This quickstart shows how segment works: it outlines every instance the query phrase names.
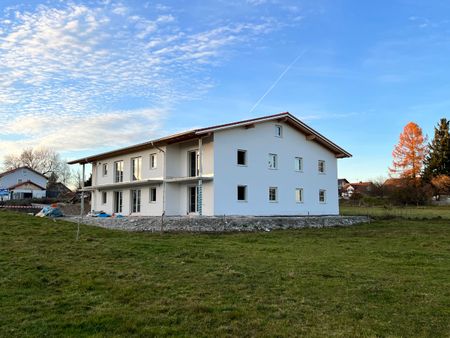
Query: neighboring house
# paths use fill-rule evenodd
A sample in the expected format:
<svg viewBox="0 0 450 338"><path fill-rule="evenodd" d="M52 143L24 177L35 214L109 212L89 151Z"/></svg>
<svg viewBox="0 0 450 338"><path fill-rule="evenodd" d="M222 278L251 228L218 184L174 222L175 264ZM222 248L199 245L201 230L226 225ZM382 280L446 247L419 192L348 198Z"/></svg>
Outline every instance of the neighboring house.
<svg viewBox="0 0 450 338"><path fill-rule="evenodd" d="M4 196L0 197L1 200L32 198L41 198L46 196L46 187L48 180L48 178L40 173L28 167L21 167L0 174L0 189L8 189L8 196Z"/></svg>
<svg viewBox="0 0 450 338"><path fill-rule="evenodd" d="M353 194L357 193L364 196L370 194L373 190L373 183L371 182L359 182L357 183L351 183L343 184L342 188L342 192L341 196L344 198L350 198Z"/></svg>
<svg viewBox="0 0 450 338"><path fill-rule="evenodd" d="M61 196L64 196L72 192L67 186L60 182L55 182L57 183L48 183L46 196L50 198L57 198Z"/></svg>
<svg viewBox="0 0 450 338"><path fill-rule="evenodd" d="M338 196L342 198L343 186L350 183L347 179L343 178L345 179L338 179Z"/></svg>
<svg viewBox="0 0 450 338"><path fill-rule="evenodd" d="M217 215L339 215L337 188L337 159L352 156L350 154L305 124L288 112L264 117L189 131L121 149L69 162L69 164L92 164L92 186L85 189L92 192L91 210L130 215Z"/></svg>

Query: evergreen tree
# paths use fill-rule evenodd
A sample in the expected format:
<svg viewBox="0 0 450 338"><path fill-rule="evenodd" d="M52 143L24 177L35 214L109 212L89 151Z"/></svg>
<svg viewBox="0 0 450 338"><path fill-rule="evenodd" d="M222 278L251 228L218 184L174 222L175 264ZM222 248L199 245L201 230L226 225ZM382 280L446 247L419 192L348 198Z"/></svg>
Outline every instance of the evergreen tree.
<svg viewBox="0 0 450 338"><path fill-rule="evenodd" d="M441 175L445 175L450 176L450 121L443 117L437 127L435 127L435 133L434 137L432 141L429 145L429 152L425 160L425 166L423 175L425 179L429 181L435 177Z"/></svg>

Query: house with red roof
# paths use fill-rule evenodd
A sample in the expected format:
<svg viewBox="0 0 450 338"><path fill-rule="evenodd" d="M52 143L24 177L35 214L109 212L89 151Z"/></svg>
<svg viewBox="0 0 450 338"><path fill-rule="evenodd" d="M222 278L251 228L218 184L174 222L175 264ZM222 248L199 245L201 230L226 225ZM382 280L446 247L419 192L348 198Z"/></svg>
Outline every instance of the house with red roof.
<svg viewBox="0 0 450 338"><path fill-rule="evenodd" d="M373 183L371 182L359 182L355 183L350 183L344 184L342 185L342 189L341 196L345 199L352 197L352 195L356 193L360 195L370 195L370 194L373 190Z"/></svg>

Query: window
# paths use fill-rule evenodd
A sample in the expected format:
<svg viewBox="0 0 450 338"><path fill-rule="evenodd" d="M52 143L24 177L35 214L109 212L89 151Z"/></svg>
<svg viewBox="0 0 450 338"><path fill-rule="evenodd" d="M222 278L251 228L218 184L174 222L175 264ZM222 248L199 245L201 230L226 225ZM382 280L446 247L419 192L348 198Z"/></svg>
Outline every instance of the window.
<svg viewBox="0 0 450 338"><path fill-rule="evenodd" d="M247 186L243 185L241 185L237 187L237 200L240 201L246 201L247 199Z"/></svg>
<svg viewBox="0 0 450 338"><path fill-rule="evenodd" d="M107 202L107 192L102 192L102 204L106 204Z"/></svg>
<svg viewBox="0 0 450 338"><path fill-rule="evenodd" d="M318 163L318 172L321 173L325 173L326 168L325 165L325 161L323 160L319 160Z"/></svg>
<svg viewBox="0 0 450 338"><path fill-rule="evenodd" d="M301 157L295 157L295 171L303 171L303 158Z"/></svg>
<svg viewBox="0 0 450 338"><path fill-rule="evenodd" d="M277 169L278 167L278 165L277 154L269 154L268 163L268 168L271 169Z"/></svg>
<svg viewBox="0 0 450 338"><path fill-rule="evenodd" d="M277 187L269 187L269 201L272 202L277 202Z"/></svg>
<svg viewBox="0 0 450 338"><path fill-rule="evenodd" d="M131 190L131 205L132 213L139 213L141 210L141 190Z"/></svg>
<svg viewBox="0 0 450 338"><path fill-rule="evenodd" d="M303 203L303 188L296 188L295 191L295 198L297 203Z"/></svg>
<svg viewBox="0 0 450 338"><path fill-rule="evenodd" d="M319 202L322 203L326 203L326 190L319 190Z"/></svg>
<svg viewBox="0 0 450 338"><path fill-rule="evenodd" d="M157 167L157 154L155 153L151 154L150 155L150 169L156 169Z"/></svg>
<svg viewBox="0 0 450 338"><path fill-rule="evenodd" d="M103 176L107 176L108 172L108 164L106 163L105 162L102 166L102 174Z"/></svg>
<svg viewBox="0 0 450 338"><path fill-rule="evenodd" d="M123 167L124 169L123 161L118 161L114 163L115 181L116 183L121 182L123 182Z"/></svg>
<svg viewBox="0 0 450 338"><path fill-rule="evenodd" d="M278 137L282 137L282 134L283 130L281 125L275 125L275 136Z"/></svg>
<svg viewBox="0 0 450 338"><path fill-rule="evenodd" d="M149 199L150 203L156 203L157 197L157 191L156 187L152 187L151 189L150 187L150 194Z"/></svg>
<svg viewBox="0 0 450 338"><path fill-rule="evenodd" d="M247 165L247 161L246 154L247 152L244 150L237 150L237 164L243 166Z"/></svg>
<svg viewBox="0 0 450 338"><path fill-rule="evenodd" d="M141 180L141 176L142 158L140 157L136 157L138 158L132 158L131 161L132 180L132 181Z"/></svg>
<svg viewBox="0 0 450 338"><path fill-rule="evenodd" d="M22 183L24 181L21 179L19 179L17 180L18 184Z"/></svg>
<svg viewBox="0 0 450 338"><path fill-rule="evenodd" d="M195 177L199 175L199 155L197 150L195 151L189 151L188 154L188 172L190 177Z"/></svg>
<svg viewBox="0 0 450 338"><path fill-rule="evenodd" d="M118 191L114 192L114 212L117 213L122 213L123 199L123 195L122 191Z"/></svg>

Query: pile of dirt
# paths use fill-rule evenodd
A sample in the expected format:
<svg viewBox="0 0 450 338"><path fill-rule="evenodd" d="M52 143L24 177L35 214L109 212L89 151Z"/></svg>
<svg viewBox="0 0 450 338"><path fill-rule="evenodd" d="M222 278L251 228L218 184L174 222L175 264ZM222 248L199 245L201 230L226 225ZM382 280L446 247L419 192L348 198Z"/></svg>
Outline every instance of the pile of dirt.
<svg viewBox="0 0 450 338"><path fill-rule="evenodd" d="M58 205L64 215L71 216L79 216L81 213L81 203L72 204L60 203ZM89 201L85 201L84 213L86 216L89 212L91 207L90 208L90 203Z"/></svg>

